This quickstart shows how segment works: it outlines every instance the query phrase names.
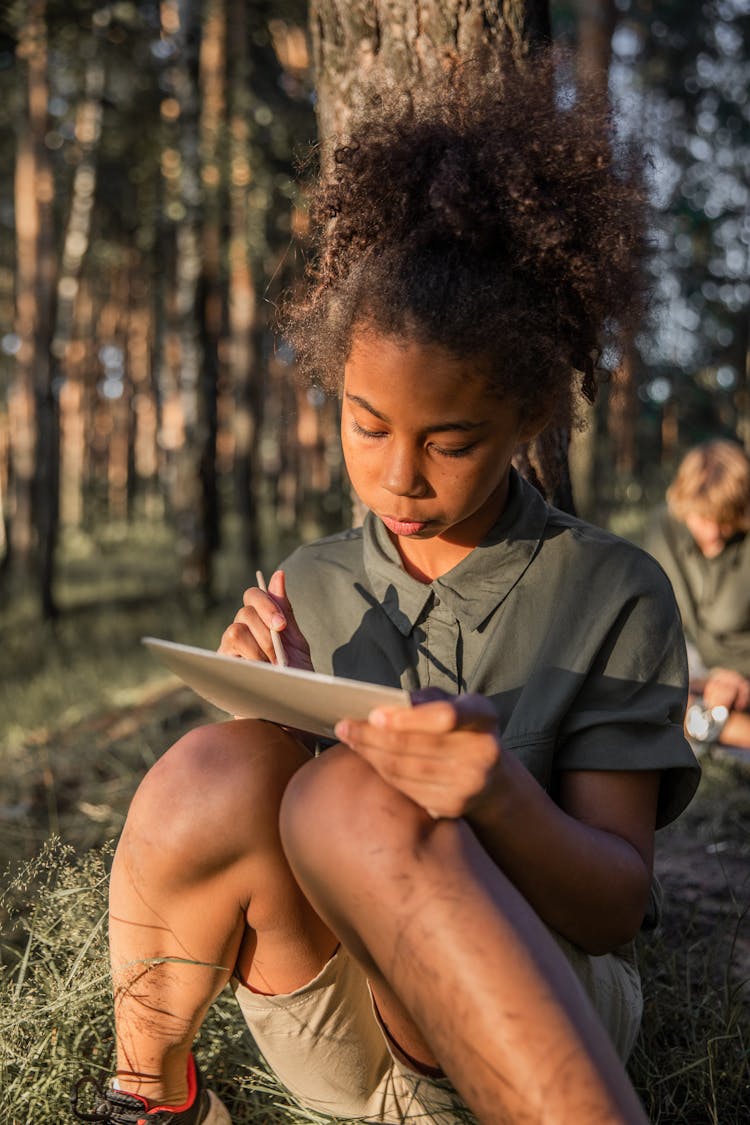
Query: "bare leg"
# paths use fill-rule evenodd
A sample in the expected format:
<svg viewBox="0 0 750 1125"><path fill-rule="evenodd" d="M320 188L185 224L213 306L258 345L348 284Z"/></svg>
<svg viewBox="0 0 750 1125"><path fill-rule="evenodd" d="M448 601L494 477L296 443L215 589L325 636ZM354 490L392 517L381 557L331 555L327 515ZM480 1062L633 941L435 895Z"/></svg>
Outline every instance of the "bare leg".
<svg viewBox="0 0 750 1125"><path fill-rule="evenodd" d="M384 1021L401 1046L426 1064L437 1060L483 1123L515 1121L562 1125L645 1124L645 1116L605 1032L567 962L533 911L487 856L463 821L434 821L380 778L350 751L338 746L300 771L289 785L282 806L282 839L294 873L313 905L367 970Z"/></svg>
<svg viewBox="0 0 750 1125"><path fill-rule="evenodd" d="M116 855L110 885L110 938L118 1045L117 1072L123 1089L168 1104L180 1104L185 1100L187 1059L191 1044L209 1005L228 980L237 962L242 979L263 991L290 991L314 977L334 950L337 941L313 911L289 871L279 840L278 809L287 782L310 755L299 743L271 724L236 721L197 729L178 742L151 770L136 793Z"/></svg>

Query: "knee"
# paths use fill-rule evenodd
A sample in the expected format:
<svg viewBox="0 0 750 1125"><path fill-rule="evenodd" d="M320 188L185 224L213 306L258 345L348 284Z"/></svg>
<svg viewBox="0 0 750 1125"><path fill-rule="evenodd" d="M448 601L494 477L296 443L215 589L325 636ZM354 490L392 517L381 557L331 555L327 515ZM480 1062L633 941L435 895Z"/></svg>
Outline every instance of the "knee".
<svg viewBox="0 0 750 1125"><path fill-rule="evenodd" d="M293 774L310 757L304 747L278 728L262 722L240 720L195 728L173 745L147 773L133 799L123 834L122 847L146 848L164 863L189 854L191 862L226 863L262 836L278 836L278 813L283 792Z"/></svg>
<svg viewBox="0 0 750 1125"><path fill-rule="evenodd" d="M435 823L419 806L381 779L377 772L350 750L338 745L307 764L295 774L287 786L281 803L280 826L282 845L295 874L304 883L308 877L324 876L327 881L335 881L337 872L348 875L367 872L368 881L395 868L402 872L405 858L418 860L435 827Z"/></svg>

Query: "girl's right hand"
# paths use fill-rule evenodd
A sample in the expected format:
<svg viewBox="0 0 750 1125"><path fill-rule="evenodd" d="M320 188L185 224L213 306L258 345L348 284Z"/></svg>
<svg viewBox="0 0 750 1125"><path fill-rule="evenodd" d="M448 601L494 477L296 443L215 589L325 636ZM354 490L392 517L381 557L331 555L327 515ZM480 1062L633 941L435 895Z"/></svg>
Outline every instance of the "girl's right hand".
<svg viewBox="0 0 750 1125"><path fill-rule="evenodd" d="M279 633L289 666L295 668L313 670L309 646L296 621L286 593L284 572L279 570L273 574L268 585L268 594L256 587L247 588L243 596L243 606L235 616L233 623L225 630L218 649L219 653L253 660L275 663L272 631Z"/></svg>
<svg viewBox="0 0 750 1125"><path fill-rule="evenodd" d="M723 705L729 710L746 711L750 710L750 680L735 670L723 668L715 668L709 674L703 688L703 700L708 707Z"/></svg>

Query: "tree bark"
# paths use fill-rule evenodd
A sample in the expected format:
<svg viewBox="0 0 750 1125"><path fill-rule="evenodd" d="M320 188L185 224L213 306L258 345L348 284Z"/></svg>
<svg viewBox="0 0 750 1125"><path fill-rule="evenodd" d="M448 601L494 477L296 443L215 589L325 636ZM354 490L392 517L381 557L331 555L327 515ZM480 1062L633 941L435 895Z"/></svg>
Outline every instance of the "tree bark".
<svg viewBox="0 0 750 1125"><path fill-rule="evenodd" d="M385 80L405 90L426 83L451 60L501 60L504 67L533 57L534 51L551 39L548 0L364 0L310 0L310 22L317 93L317 111L324 162L336 144L344 141L352 118L368 86ZM552 426L518 453L517 465L551 501L571 512L574 508L568 461L569 432ZM355 518L362 516L355 506Z"/></svg>
<svg viewBox="0 0 750 1125"><path fill-rule="evenodd" d="M613 0L576 0L577 34L577 66L580 77L588 83L598 85L606 93L608 88L612 38L617 22L617 10ZM599 441L599 424L600 414L595 403L584 407L583 415L584 428L572 434L570 463L578 510L583 517L595 521L599 518L597 456ZM617 391L622 393L620 401L625 404L629 393L620 380ZM614 420L611 402L609 420Z"/></svg>
<svg viewBox="0 0 750 1125"><path fill-rule="evenodd" d="M10 400L14 505L10 544L12 560L16 566L34 565L43 616L51 619L56 613L53 586L59 519L59 444L58 381L51 350L55 311L56 261L53 218L54 185L47 146L48 60L45 0L33 0L28 4L20 35L18 56L26 61L28 80L27 110L18 143L15 189L17 241L17 331L20 341L16 380Z"/></svg>
<svg viewBox="0 0 750 1125"><path fill-rule="evenodd" d="M550 37L548 0L408 0L310 0L310 21L316 78L319 131L324 148L344 137L365 85L385 77L405 89L426 83L448 58L479 59L509 54L521 59Z"/></svg>
<svg viewBox="0 0 750 1125"><path fill-rule="evenodd" d="M215 386L209 387L205 378L201 315L202 234L203 196L201 177L199 90L199 54L202 29L199 0L167 0L161 5L162 39L171 41L175 54L165 74L165 86L179 109L171 112L172 128L164 130L169 139L161 153L165 187L164 204L166 224L174 223L174 288L167 296L167 314L170 321L164 345L162 373L166 391L162 403L162 436L170 457L169 490L171 512L177 530L180 586L186 591L193 591L208 599L211 594L214 554L212 545L210 480L205 474L206 459L210 457L215 405ZM169 240L172 232L167 224L166 234Z"/></svg>
<svg viewBox="0 0 750 1125"><path fill-rule="evenodd" d="M233 31L227 42L230 164L229 202L229 295L228 304L230 385L233 397L232 427L236 508L240 521L243 558L259 564L261 551L257 496L258 492L257 453L258 437L262 419L263 375L259 362L258 325L256 286L248 244L249 211L248 190L254 176L251 151L251 68L247 42L248 34L246 0L229 0L229 21Z"/></svg>

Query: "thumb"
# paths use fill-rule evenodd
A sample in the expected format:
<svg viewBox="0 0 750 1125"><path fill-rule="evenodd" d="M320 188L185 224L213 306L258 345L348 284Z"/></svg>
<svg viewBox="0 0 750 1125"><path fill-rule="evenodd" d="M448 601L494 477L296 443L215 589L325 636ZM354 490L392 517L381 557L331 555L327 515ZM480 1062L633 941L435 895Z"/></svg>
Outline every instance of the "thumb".
<svg viewBox="0 0 750 1125"><path fill-rule="evenodd" d="M278 569L272 575L268 584L268 592L273 595L274 599L278 602L283 603L285 607L289 605L286 593L286 582L284 570Z"/></svg>
<svg viewBox="0 0 750 1125"><path fill-rule="evenodd" d="M268 591L287 620L286 631L300 637L302 636L301 632L295 618L291 604L287 596L286 585L286 579L284 571L279 569L272 574L268 584Z"/></svg>

